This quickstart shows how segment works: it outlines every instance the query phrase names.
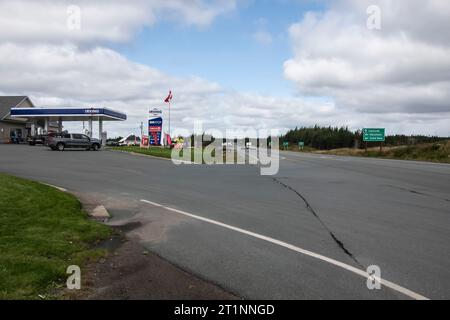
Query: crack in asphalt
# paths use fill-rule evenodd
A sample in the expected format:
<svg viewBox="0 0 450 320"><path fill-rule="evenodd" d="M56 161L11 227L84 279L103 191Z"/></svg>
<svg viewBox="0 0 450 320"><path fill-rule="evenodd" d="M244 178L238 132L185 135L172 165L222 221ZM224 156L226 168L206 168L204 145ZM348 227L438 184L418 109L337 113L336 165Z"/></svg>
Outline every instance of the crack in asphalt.
<svg viewBox="0 0 450 320"><path fill-rule="evenodd" d="M406 188L393 185L386 185L386 186L400 190L414 194L424 196L430 197L448 202L450 202L450 199L444 198L430 194L429 194Z"/></svg>
<svg viewBox="0 0 450 320"><path fill-rule="evenodd" d="M300 197L305 204L307 208L319 222L327 231L333 240L343 252L351 258L359 267L364 268L364 267L356 258L345 246L343 242L336 237L336 236L324 222L317 213L306 198L299 192L290 186L288 185L276 178L272 178L273 181L279 184L285 188L293 192L299 197Z"/></svg>

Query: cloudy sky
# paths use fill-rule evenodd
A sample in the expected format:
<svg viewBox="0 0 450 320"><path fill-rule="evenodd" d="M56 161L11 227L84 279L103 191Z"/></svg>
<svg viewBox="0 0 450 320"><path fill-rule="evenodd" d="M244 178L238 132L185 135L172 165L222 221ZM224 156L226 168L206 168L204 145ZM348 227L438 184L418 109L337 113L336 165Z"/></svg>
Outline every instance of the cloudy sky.
<svg viewBox="0 0 450 320"><path fill-rule="evenodd" d="M148 108L165 108L163 101L169 90L173 90L172 127L193 130L193 120L203 120L206 128L226 129L267 128L285 129L307 125L343 125L355 129L366 127L387 127L388 133L423 134L450 136L450 0L229 0L70 0L0 0L0 95L29 95L37 106L57 107L102 106L126 112L130 120L124 123L106 125L110 136L138 132L139 122L145 121ZM367 28L368 8L374 5L381 10L380 29ZM75 16L80 9L79 29Z"/></svg>

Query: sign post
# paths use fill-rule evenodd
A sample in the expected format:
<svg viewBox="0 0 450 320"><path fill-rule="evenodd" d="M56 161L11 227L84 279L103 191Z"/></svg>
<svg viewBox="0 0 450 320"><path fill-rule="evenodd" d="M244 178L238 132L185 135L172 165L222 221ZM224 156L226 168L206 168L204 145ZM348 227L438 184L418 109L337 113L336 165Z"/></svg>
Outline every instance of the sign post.
<svg viewBox="0 0 450 320"><path fill-rule="evenodd" d="M305 144L304 142L299 142L298 145L300 150L304 150Z"/></svg>
<svg viewBox="0 0 450 320"><path fill-rule="evenodd" d="M149 113L149 122L148 129L149 141L149 145L154 146L161 146L162 144L162 131L163 125L162 110L156 109L152 109Z"/></svg>
<svg viewBox="0 0 450 320"><path fill-rule="evenodd" d="M382 151L382 146L384 141L385 143L385 131L387 131L383 128L367 128L363 129L363 140L365 143L365 148L367 153L367 143L370 142L380 142L380 154Z"/></svg>

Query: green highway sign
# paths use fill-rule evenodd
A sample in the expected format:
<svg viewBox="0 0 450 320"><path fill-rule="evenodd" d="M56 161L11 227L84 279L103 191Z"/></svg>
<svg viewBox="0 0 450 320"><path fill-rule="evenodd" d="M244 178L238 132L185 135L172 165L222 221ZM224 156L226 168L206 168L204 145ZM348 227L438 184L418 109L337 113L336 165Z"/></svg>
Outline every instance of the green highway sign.
<svg viewBox="0 0 450 320"><path fill-rule="evenodd" d="M367 128L363 129L363 141L366 142L384 142L385 140L385 129L383 128Z"/></svg>
<svg viewBox="0 0 450 320"><path fill-rule="evenodd" d="M298 145L300 149L304 149L305 145L305 143L303 142L299 142Z"/></svg>
<svg viewBox="0 0 450 320"><path fill-rule="evenodd" d="M289 142L283 142L283 146L284 148L288 148L289 146Z"/></svg>

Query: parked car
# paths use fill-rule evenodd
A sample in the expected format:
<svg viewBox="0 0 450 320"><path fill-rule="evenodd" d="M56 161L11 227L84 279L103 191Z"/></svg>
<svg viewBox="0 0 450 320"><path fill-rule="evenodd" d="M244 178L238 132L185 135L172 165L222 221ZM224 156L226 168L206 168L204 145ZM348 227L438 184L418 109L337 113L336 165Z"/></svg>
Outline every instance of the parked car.
<svg viewBox="0 0 450 320"><path fill-rule="evenodd" d="M128 147L133 146L140 146L140 141L127 141L125 142L121 142L120 141L119 146L124 146Z"/></svg>
<svg viewBox="0 0 450 320"><path fill-rule="evenodd" d="M115 141L107 141L106 145L110 147L115 147L119 146L119 142Z"/></svg>
<svg viewBox="0 0 450 320"><path fill-rule="evenodd" d="M45 135L38 135L34 136L29 136L27 137L27 141L29 145L33 146L37 144L40 144L45 145L47 138L47 136Z"/></svg>
<svg viewBox="0 0 450 320"><path fill-rule="evenodd" d="M74 134L65 133L53 135L48 137L48 146L53 150L63 151L66 149L81 149L97 151L101 148L101 141L97 139L91 138L86 135L82 134Z"/></svg>
<svg viewBox="0 0 450 320"><path fill-rule="evenodd" d="M124 138L119 141L119 146L140 146L141 142L141 138L133 134L132 134Z"/></svg>

